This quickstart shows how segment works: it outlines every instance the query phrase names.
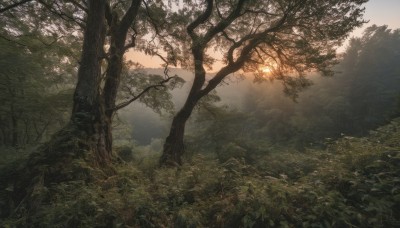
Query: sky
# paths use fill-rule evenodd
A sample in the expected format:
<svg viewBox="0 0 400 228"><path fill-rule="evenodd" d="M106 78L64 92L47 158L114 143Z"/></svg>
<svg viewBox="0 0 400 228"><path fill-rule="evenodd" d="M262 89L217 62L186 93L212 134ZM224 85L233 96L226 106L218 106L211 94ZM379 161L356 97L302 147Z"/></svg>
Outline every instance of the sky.
<svg viewBox="0 0 400 228"><path fill-rule="evenodd" d="M364 19L370 21L361 28L356 29L351 36L355 36L357 37L362 35L362 31L367 27L374 24L379 25L377 26L383 25L387 25L391 29L396 29L400 28L400 0L370 0L365 6L365 10Z"/></svg>
<svg viewBox="0 0 400 228"><path fill-rule="evenodd" d="M349 37L361 37L364 29L369 26L375 24L379 26L384 25L388 25L388 28L393 29L400 29L400 0L371 0L365 5L365 9L364 20L370 21L362 27L355 30ZM135 53L131 51L127 53L127 58L134 61L139 59L143 66L149 68L158 68L161 66L161 62L157 57L153 57L145 55L141 53ZM346 41L342 47L338 49L339 52L345 50L347 43Z"/></svg>

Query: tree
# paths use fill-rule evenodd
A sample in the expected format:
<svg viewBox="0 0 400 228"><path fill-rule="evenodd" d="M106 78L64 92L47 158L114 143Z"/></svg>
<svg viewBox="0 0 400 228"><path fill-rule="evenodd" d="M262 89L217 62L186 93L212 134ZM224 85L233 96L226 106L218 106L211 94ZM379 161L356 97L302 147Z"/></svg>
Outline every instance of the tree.
<svg viewBox="0 0 400 228"><path fill-rule="evenodd" d="M312 70L317 70L326 75L333 74L329 69L335 62L335 49L347 36L354 28L360 26L364 21L360 19L363 12L361 5L368 0L324 1L313 0L265 1L247 1L243 0L229 1L221 1L207 0L205 1L185 1L185 6L177 12L171 14L169 21L180 21L179 26L175 26L175 39L179 39L190 52L192 58L181 58L182 65L190 64L194 70L194 82L184 105L174 117L169 134L164 145L164 149L160 161L161 165L173 166L182 164L182 155L184 151L184 143L183 143L185 124L199 100L213 90L229 75L240 70L256 72L256 79L266 80L265 78L282 80L286 93L294 97L303 88L310 84L304 77L305 73ZM222 53L224 66L207 82L205 67L216 59L207 54L212 47ZM261 67L268 67L270 74L263 73ZM193 9L198 9L191 13Z"/></svg>
<svg viewBox="0 0 400 228"><path fill-rule="evenodd" d="M391 30L384 26L378 26L374 25L367 28L361 38L353 38L343 60L342 68L344 72L351 72L351 74L346 73L349 83L347 83L347 98L350 106L349 110L351 114L348 118L348 123L352 123L352 127L347 133L360 135L365 134L371 129L375 128L383 124L396 114L396 105L399 94L400 84L400 69L397 63L399 57L400 45L400 30Z"/></svg>
<svg viewBox="0 0 400 228"><path fill-rule="evenodd" d="M0 46L2 50L0 54L0 68L2 69L0 73L0 101L3 105L0 109L0 124L1 128L0 145L5 146L19 147L27 144L38 143L52 131L59 127L59 122L64 122L67 118L65 112L70 110L69 99L70 91L70 87L66 86L61 86L58 79L61 75L53 70L53 62L41 54L33 48L29 49L0 39ZM65 81L71 78L67 69L58 63L57 67L62 68L63 76ZM53 55L55 50L47 50L47 53L53 58L60 60L57 55ZM60 87L55 91L56 85ZM48 61L41 60L46 58Z"/></svg>
<svg viewBox="0 0 400 228"><path fill-rule="evenodd" d="M135 46L136 30L131 34L131 38L127 44L128 31L131 30L136 19L141 5L142 0L133 0L126 11L120 16L119 8L111 7L108 1L97 2L99 1L89 2L88 15L86 21L86 26L80 67L78 73L78 82L75 90L74 99L74 105L71 118L72 123L81 131L86 133L88 138L84 141L93 142L90 147L94 154L97 163L102 166L108 163L112 157L112 143L111 124L113 116L116 110L125 106L138 98L143 94L141 93L128 101L120 105L115 104L120 83L123 64L123 56L127 49ZM107 68L105 72L104 87L99 86L102 82L102 75L101 66L103 58L106 58L107 64ZM104 53L103 49L107 33L110 41L110 47L108 53ZM153 86L154 87L161 86L172 78L168 78ZM142 91L146 92L152 87L148 87Z"/></svg>
<svg viewBox="0 0 400 228"><path fill-rule="evenodd" d="M119 1L112 2L108 1L81 2L73 1L45 1L41 0L37 3L29 1L5 4L2 8L2 13L6 13L23 4L28 3L27 8L31 7L38 11L46 12L56 16L58 20L65 20L67 25L62 28L56 27L65 34L67 29L72 23L75 29L79 28L84 29L83 38L83 45L78 74L78 79L73 99L73 108L71 116L71 123L77 130L85 133L89 143L95 159L100 166L109 162L112 156L112 145L111 124L114 113L119 109L138 99L153 88L161 87L175 77L168 77L150 85L120 104L116 104L124 61L123 55L129 48L136 47L136 40L141 38L140 30L146 29L149 33L151 29L146 22L144 9L141 13L142 18L138 19L139 11L142 5L146 5L147 10L151 8L153 3L149 1L133 0L127 3ZM50 32L54 33L57 31L47 28L55 25L45 19L39 20L39 24L43 23L42 32ZM33 14L21 20L30 26L29 20L34 19L41 15ZM23 9L16 12L22 15ZM10 30L16 25L9 25ZM108 51L103 50L108 47Z"/></svg>
<svg viewBox="0 0 400 228"><path fill-rule="evenodd" d="M391 30L384 26L374 26L366 28L363 36L351 39L346 50L339 59L340 63L333 68L338 74L330 78L319 78L315 75L309 77L313 82L312 90L304 91L294 105L289 100L277 95L276 90L281 89L277 86L263 90L251 89L250 96L246 96L244 112L253 116L258 122L253 129L258 137L266 136L269 140L287 135L282 139L286 146L292 143L299 149L305 146L310 147L323 147L333 139L343 135L362 136L368 134L372 130L392 120L398 113L398 98L400 89L399 66L395 64L400 52L399 30ZM266 129L264 133L257 131L262 127Z"/></svg>
<svg viewBox="0 0 400 228"><path fill-rule="evenodd" d="M8 12L1 16L0 29L1 69L0 76L1 80L0 89L2 108L0 108L0 121L2 137L2 145L8 146L12 144L21 146L38 142L47 137L65 123L69 117L70 107L70 95L75 81L77 58L80 42L77 42L76 37L63 33L61 28L59 36L46 29L47 23L41 21L31 9L21 9L14 12ZM30 18L28 26L26 18Z"/></svg>
<svg viewBox="0 0 400 228"><path fill-rule="evenodd" d="M157 5L158 0L154 2L141 0L123 1L93 0L85 1L53 1L39 0L37 1L28 1L15 7L2 6L1 16L5 18L7 23L15 22L11 19L17 14L21 16L18 25L25 27L27 32L38 31L47 34L53 34L58 39L65 35L77 33L77 37L83 37L81 56L79 63L77 83L74 91L71 117L69 123L53 136L51 140L42 146L33 153L23 168L16 173L17 177L11 175L6 177L0 183L15 182L13 197L17 204L23 200L25 204L34 204L33 190L37 185L48 186L52 183L75 179L90 178L81 174L88 166L103 172L105 176L114 173L111 163L113 159L112 150L112 118L117 110L142 97L154 88L162 88L175 79L167 74L162 80L155 83L134 94L122 103L117 104L117 99L124 61L123 55L129 48L136 47L136 40L141 41L142 49L146 49L146 43L142 37L150 35L152 30L147 21L146 11ZM14 33L14 24L6 24L5 29L9 31L9 35L2 38L10 41L24 33L18 31ZM82 160L81 165L77 165L76 160ZM31 24L31 19L38 22ZM145 5L146 10L140 8ZM79 35L82 29L84 34ZM59 25L55 22L63 22ZM157 53L153 49L152 54ZM79 166L83 169L75 169Z"/></svg>

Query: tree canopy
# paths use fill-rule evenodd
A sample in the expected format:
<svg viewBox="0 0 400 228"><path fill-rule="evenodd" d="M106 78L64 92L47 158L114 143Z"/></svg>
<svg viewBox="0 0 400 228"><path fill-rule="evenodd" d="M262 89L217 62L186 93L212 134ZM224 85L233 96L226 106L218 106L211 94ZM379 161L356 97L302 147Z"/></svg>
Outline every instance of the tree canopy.
<svg viewBox="0 0 400 228"><path fill-rule="evenodd" d="M276 83L268 85L255 84L239 90L243 93L243 101L236 101L237 110L219 107L210 114L207 110L197 113L195 123L189 130L189 141L191 150L216 153L224 155L224 145L232 143L246 149L247 153L241 155L249 159L257 153L264 154L263 148L269 148L281 145L290 146L300 151L304 151L307 147L318 148L324 148L335 139L344 135L361 136L367 135L369 131L390 121L399 115L399 97L400 93L399 72L399 67L396 63L400 49L398 30L391 30L384 26L374 26L366 28L363 36L351 39L346 50L339 58L339 64L331 69L338 73L333 77L321 77L314 75L309 77L313 83L312 88L301 93L296 103L280 94L282 87ZM234 119L240 117L240 121Z"/></svg>
<svg viewBox="0 0 400 228"><path fill-rule="evenodd" d="M363 11L362 5L367 0L331 1L303 0L297 1L247 1L243 0L231 1L220 1L208 0L206 1L184 1L184 6L176 12L170 11L167 21L175 23L165 29L166 33L171 35L178 45L170 55L184 66L193 67L195 78L185 104L174 118L169 135L164 146L164 152L160 162L165 165L182 164L181 157L184 151L183 139L185 124L197 102L220 84L229 75L240 70L254 72L257 80L281 80L284 86L284 91L295 98L301 89L311 84L305 78L305 73L315 70L319 71L326 75L332 75L330 68L336 61L335 49L348 35L351 30L365 23L361 18ZM208 53L213 49L222 54L222 66L211 79L206 80L205 68L217 59ZM268 67L268 73L263 71L263 67Z"/></svg>

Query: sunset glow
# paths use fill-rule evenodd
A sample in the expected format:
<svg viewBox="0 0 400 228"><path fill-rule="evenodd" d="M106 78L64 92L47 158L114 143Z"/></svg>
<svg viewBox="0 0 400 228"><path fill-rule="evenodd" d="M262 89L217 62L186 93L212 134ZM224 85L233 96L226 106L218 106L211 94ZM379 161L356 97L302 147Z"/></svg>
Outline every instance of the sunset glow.
<svg viewBox="0 0 400 228"><path fill-rule="evenodd" d="M272 71L270 67L266 66L265 66L261 68L261 71L266 74L272 73L270 72Z"/></svg>

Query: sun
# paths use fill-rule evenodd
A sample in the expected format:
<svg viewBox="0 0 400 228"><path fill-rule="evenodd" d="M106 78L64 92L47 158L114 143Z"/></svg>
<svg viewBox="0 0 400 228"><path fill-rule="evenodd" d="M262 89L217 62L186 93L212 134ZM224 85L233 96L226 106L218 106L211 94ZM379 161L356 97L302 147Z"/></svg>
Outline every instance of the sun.
<svg viewBox="0 0 400 228"><path fill-rule="evenodd" d="M272 73L270 72L272 71L270 67L266 66L263 67L262 66L260 70L262 70L260 71L266 74Z"/></svg>
<svg viewBox="0 0 400 228"><path fill-rule="evenodd" d="M261 64L257 66L255 67L257 67L255 71L256 74L259 79L272 79L274 74L275 68L274 70L275 66L274 65L269 63L264 63L266 64Z"/></svg>

